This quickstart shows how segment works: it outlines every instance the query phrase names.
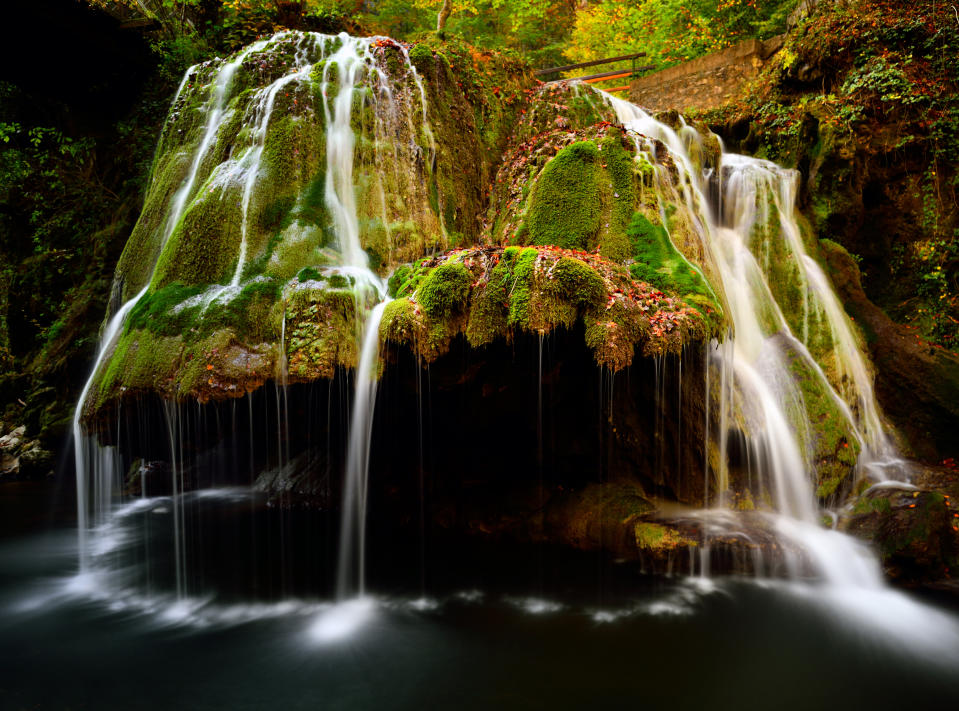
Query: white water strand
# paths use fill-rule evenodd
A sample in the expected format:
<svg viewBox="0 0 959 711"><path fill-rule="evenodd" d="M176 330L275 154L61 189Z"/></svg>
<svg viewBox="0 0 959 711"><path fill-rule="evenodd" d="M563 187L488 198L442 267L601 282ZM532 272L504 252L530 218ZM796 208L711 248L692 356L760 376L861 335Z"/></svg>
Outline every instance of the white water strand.
<svg viewBox="0 0 959 711"><path fill-rule="evenodd" d="M239 285L245 264L248 245L248 227L249 209L254 187L259 176L266 137L277 95L291 84L307 79L313 67L310 50L321 49L324 45L319 35L304 35L300 38L294 58L294 71L278 79L265 89L259 92L253 108L254 121L253 144L241 160L244 173L241 206L241 237L236 269L230 283L231 289L236 289Z"/></svg>
<svg viewBox="0 0 959 711"><path fill-rule="evenodd" d="M335 79L336 94L332 102L323 100L327 129L326 203L331 214L345 265L366 269L370 260L361 245L353 172L355 138L351 122L355 86L369 69L376 72L382 82L382 72L374 65L370 47L372 40L352 38L344 33L339 36L342 45L330 56L324 68L322 93L325 98L331 89L330 75L335 68L337 75Z"/></svg>
<svg viewBox="0 0 959 711"><path fill-rule="evenodd" d="M861 342L820 265L806 253L799 228L791 214L795 203L799 176L793 171L785 171L773 163L734 155L724 155L724 164L732 169L731 184L727 194L746 194L738 201L741 205L737 212L746 212L766 195L772 196L777 214L779 233L783 236L795 267L803 299L803 344L808 345L810 308L815 308L817 315L822 313L832 341L837 384L844 390L839 394L846 403L855 405L854 411L845 413L847 418L854 419L863 450L859 461L878 481L909 476L907 467L886 433L872 387L872 374L862 351ZM738 226L739 232L749 228L758 220L765 221L771 216L760 214L757 219L754 209L751 215ZM736 190L732 181L750 184L748 189Z"/></svg>
<svg viewBox="0 0 959 711"><path fill-rule="evenodd" d="M392 107L393 95L387 76L375 63L372 51L375 38L358 39L342 34L337 37L341 44L325 63L321 91L324 98L335 88L336 96L323 102L327 129L326 138L327 167L325 189L325 202L333 218L333 227L339 243L343 264L337 271L350 276L354 282L360 362L357 370L344 485L336 592L341 601L351 594L365 595L365 532L370 443L376 394L380 321L386 305L385 284L369 268L369 259L362 246L354 176L355 138L352 122L357 85L367 79L375 85L374 100L382 95ZM420 92L424 122L427 129L425 95L418 76L404 51L407 68ZM362 319L361 314L368 309L368 302L375 299L378 304ZM432 152L432 131L425 131L430 140ZM363 93L359 101L367 101Z"/></svg>
<svg viewBox="0 0 959 711"><path fill-rule="evenodd" d="M189 173L175 194L170 206L160 247L161 252L178 224L193 193L200 167L205 156L228 116L226 109L226 101L235 73L249 54L263 49L271 40L260 40L243 49L232 61L225 62L216 75L211 93L211 98L206 110L207 117L202 138L193 156ZM192 67L187 73L187 77L193 71Z"/></svg>
<svg viewBox="0 0 959 711"><path fill-rule="evenodd" d="M95 467L90 466L96 446L94 438L85 435L81 421L85 404L96 375L106 356L111 349L125 322L126 317L129 312L146 292L148 287L146 285L134 298L125 303L109 321L101 339L101 345L90 375L85 384L76 406L72 425L74 441L76 473L79 558L80 573L87 573L89 566L89 555L87 539L87 533L89 525L89 505L88 501L91 471L96 471Z"/></svg>
<svg viewBox="0 0 959 711"><path fill-rule="evenodd" d="M344 483L343 510L341 516L340 544L337 575L337 598L343 600L353 592L362 597L365 592L365 536L369 459L374 409L378 380L379 324L388 301L384 300L373 308L366 320L366 330L362 345L360 360L356 375L356 385L349 438L347 464ZM355 578L355 590L350 586ZM355 566L354 576L350 571Z"/></svg>
<svg viewBox="0 0 959 711"><path fill-rule="evenodd" d="M674 131L631 104L617 99L611 99L619 118L627 128L639 135L654 138L666 145L680 172L679 182L691 221L698 229L706 253L712 258L724 290L735 336L712 352L720 373L718 406L720 415L718 438L721 461L715 501L721 503L726 481L726 441L731 424L734 384L740 393L752 446L767 464L778 510L808 521L815 521L815 507L801 446L782 407L783 401L797 400L796 388L777 344L763 328L764 312L778 313L778 307L770 295L763 275L744 238L742 219L732 229L712 225L700 179L687 152L685 143ZM785 320L780 315L774 321L784 326ZM637 147L644 151L643 144L637 139Z"/></svg>
<svg viewBox="0 0 959 711"><path fill-rule="evenodd" d="M864 440L864 465L877 481L896 480L909 480L909 468L907 462L903 460L888 436L882 422L872 386L872 378L863 359L859 356L859 340L855 335L848 317L842 308L825 275L817 263L807 255L803 255L811 285L826 313L827 320L835 347L835 356L839 371L855 385L859 419Z"/></svg>

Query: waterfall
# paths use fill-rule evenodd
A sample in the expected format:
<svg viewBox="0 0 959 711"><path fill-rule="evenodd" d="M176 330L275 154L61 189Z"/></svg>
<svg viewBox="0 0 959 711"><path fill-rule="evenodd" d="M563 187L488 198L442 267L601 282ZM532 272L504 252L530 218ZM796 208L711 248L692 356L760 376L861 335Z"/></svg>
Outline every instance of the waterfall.
<svg viewBox="0 0 959 711"><path fill-rule="evenodd" d="M798 173L760 159L722 152L716 175L697 167L689 149L701 138L681 120L678 132L629 103L608 95L620 122L632 136L638 152L655 166L658 144L666 147L679 174L672 183L680 203L686 211L721 285L732 332L723 344L713 344L709 360L719 373L718 396L719 431L712 435L719 442L721 470L727 467L726 441L736 419L746 426L750 466L768 478L776 513L772 520L781 536L800 545L819 574L835 582L875 585L879 583L878 567L857 542L845 536L819 528L818 511L810 480L811 462L807 411L790 364L794 358L800 359L831 398L861 446L859 467L881 480L905 467L884 431L873 391L868 364L852 327L821 268L806 252L794 213ZM800 313L792 321L801 324L799 337L772 290L770 240L779 240L775 247L786 249L774 267L791 269L801 294ZM821 316L828 329L819 360L813 355L809 323L811 309ZM713 503L721 507L727 476L720 471ZM709 204L707 185L711 179L720 186L720 204ZM665 213L666 196L659 192L660 210ZM707 463L710 434L707 420ZM824 367L832 368L832 378L827 376ZM707 398L709 390L709 370L707 366Z"/></svg>
<svg viewBox="0 0 959 711"><path fill-rule="evenodd" d="M324 67L322 91L325 98L333 81L337 88L334 98L325 102L327 164L325 188L325 201L333 217L334 228L341 247L344 271L356 277L357 340L360 345L360 357L355 377L355 387L343 490L336 590L337 598L342 601L352 593L363 596L365 592L365 539L369 457L378 375L379 324L387 303L385 282L369 269L369 259L361 244L360 224L354 187L355 139L353 126L354 90L360 80L368 75L373 79L376 97L392 98L388 77L373 61L372 48L375 39L356 39L344 34L339 35L341 43ZM403 56L419 90L425 135L429 137L432 151L432 132L427 121L425 93L415 69L404 51ZM371 297L379 302L360 319L360 314Z"/></svg>
<svg viewBox="0 0 959 711"><path fill-rule="evenodd" d="M239 163L243 172L241 239L236 268L229 287L238 288L245 264L248 246L249 210L254 187L259 177L267 130L271 118L278 93L292 83L305 79L313 67L308 50L319 48L322 53L322 44L317 36L306 36L298 44L294 59L294 70L282 77L260 92L253 103L254 127L253 143Z"/></svg>
<svg viewBox="0 0 959 711"><path fill-rule="evenodd" d="M382 272L397 261L393 236L407 229L406 251L420 257L431 248L426 234L446 237L441 190L429 201L422 177L432 170L438 147L428 118L427 93L406 49L385 39L284 32L252 44L229 59L196 66L187 72L173 103L196 120L189 129L178 129L173 111L160 146L179 131L190 133L176 154L177 184L163 187L162 215L145 242L155 253L136 278L146 284L108 319L94 366L77 405L74 426L81 572L91 569L89 531L107 522L122 469L116 448L100 447L83 429L81 418L130 317L140 302L177 281L176 246L190 237L190 216L213 204L231 218L221 236L232 251L218 276L198 280L201 292L172 307L224 308L248 288L269 282L277 288L279 352L275 361L278 468L290 467L288 386L296 374L287 351L299 336L287 329L288 299L299 290L316 288L315 277L299 278L308 267L352 299L356 361L343 482L336 587L338 600L366 594L365 543L370 455L379 368L379 327L389 304ZM854 325L846 315L794 216L798 174L766 161L723 152L716 165L702 166L703 138L681 120L675 130L623 100L607 98L644 161L653 167L661 224L669 231L668 210L677 205L699 244L688 265L710 279L727 319L729 335L705 347L704 518L698 565L704 576L710 570L710 532L732 524L730 485L736 474L730 437L743 444L748 479L761 487L771 526L805 552L813 568L828 579L874 584L876 566L853 540L819 527L820 510L810 477L815 468L815 434L809 423L809 395L797 380L799 368L835 410L858 456L857 472L881 480L905 475L904 465L887 435L872 387L872 374ZM191 594L186 554L192 555L183 498L191 483L183 479L190 412L172 399L163 406L171 461L174 557L177 596ZM653 460L657 469L674 462L680 474L684 468L683 451L665 448L666 408L674 396L667 388L667 358L656 357ZM288 239L290 253L323 231L308 256L267 274L252 267L281 262L273 247ZM543 468L543 333L539 333L536 457ZM280 123L287 132L301 132L302 145L291 139L280 171L270 161ZM687 432L681 411L690 406L681 388L690 378L679 359L675 379L679 438ZM308 224L297 221L308 200L323 216ZM272 231L262 227L271 208L287 219ZM602 391L601 401L613 402L613 377ZM307 159L298 153L312 141L320 146ZM288 116L298 98L310 108ZM385 62L382 47L395 53ZM780 293L786 280L793 292Z"/></svg>
<svg viewBox="0 0 959 711"><path fill-rule="evenodd" d="M182 177L171 191L163 181L169 178L157 167L150 187L163 197L162 218L140 242L154 257L131 276L146 284L111 316L104 329L95 364L77 403L74 421L80 568L85 573L90 567L88 533L107 518L118 484L113 448L100 448L94 437L85 435L81 419L95 388L135 306L158 287L158 277L169 281L170 264L159 270L169 246L176 248L190 211L208 199L238 206L235 259L229 277L174 308L225 306L258 278L246 276L264 206L259 185L268 178L269 138L282 113L276 107L296 89L313 87L324 131L325 173L323 199L330 218L338 258L324 255L326 273L346 278L354 293L357 351L361 354L357 367L343 512L339 594L363 589L363 529L367 468L377 370L378 324L386 304L386 284L371 267L364 246L369 237L371 215L379 219L390 252L392 224L410 225L414 214L428 214L425 185L412 164L427 155L431 166L436 148L428 117L425 88L405 48L386 39L283 31L251 44L227 60L214 60L190 67L181 81L157 151L166 151L183 170ZM187 531L183 530L182 426L179 409L171 405L165 409L171 458L177 593L182 598L187 591L185 555ZM282 324L279 363L284 396L277 395L278 422L288 422L286 387L288 373L286 315ZM401 64L388 67L381 46L397 52ZM407 145L391 145L400 126L411 135ZM411 199L386 204L392 189ZM90 521L90 490L94 490L96 520ZM373 184L359 203L358 183ZM437 232L445 234L441 219L435 218ZM372 116L370 135L361 127ZM281 441L278 455L283 463L285 449ZM306 171L318 167L303 162Z"/></svg>

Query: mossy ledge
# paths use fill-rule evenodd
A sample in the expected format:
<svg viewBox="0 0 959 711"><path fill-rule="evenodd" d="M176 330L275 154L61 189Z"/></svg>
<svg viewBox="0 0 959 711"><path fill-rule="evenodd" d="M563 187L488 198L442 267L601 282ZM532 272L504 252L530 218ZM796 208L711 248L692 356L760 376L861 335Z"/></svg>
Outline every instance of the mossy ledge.
<svg viewBox="0 0 959 711"><path fill-rule="evenodd" d="M338 370L355 368L357 361L357 300L362 298L351 278L333 270L303 269L299 276L283 284L261 277L233 293L212 294L209 289L172 284L149 294L133 309L113 351L97 375L97 382L86 404L85 417L99 417L126 399L153 392L171 401L195 400L201 402L240 397L270 381L307 382L333 377Z"/></svg>
<svg viewBox="0 0 959 711"><path fill-rule="evenodd" d="M531 247L491 247L454 250L396 271L389 287L395 300L387 306L379 329L382 342L407 345L428 364L448 351L453 338L464 334L471 347L479 348L501 338L509 340L516 332L547 334L558 328L570 328L581 321L585 328L585 339L598 365L615 372L631 365L637 349L645 356L679 353L689 342L701 342L720 335L718 320L710 320L677 296L633 279L627 268L593 253L550 246Z"/></svg>

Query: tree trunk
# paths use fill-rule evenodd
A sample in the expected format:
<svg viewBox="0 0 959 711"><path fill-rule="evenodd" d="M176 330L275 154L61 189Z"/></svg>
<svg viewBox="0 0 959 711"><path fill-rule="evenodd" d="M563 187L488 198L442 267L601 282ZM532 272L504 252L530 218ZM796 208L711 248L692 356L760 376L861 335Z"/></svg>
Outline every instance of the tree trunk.
<svg viewBox="0 0 959 711"><path fill-rule="evenodd" d="M437 23L437 33L442 38L444 34L445 26L448 18L451 12L451 0L444 0L441 8L438 14Z"/></svg>

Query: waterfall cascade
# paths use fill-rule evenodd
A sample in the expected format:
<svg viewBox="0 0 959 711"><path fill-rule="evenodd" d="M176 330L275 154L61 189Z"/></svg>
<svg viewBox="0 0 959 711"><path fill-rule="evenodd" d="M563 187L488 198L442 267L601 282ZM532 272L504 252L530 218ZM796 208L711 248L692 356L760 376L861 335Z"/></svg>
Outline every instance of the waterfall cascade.
<svg viewBox="0 0 959 711"><path fill-rule="evenodd" d="M639 153L651 165L656 163L656 142L666 147L679 175L667 183L683 203L719 279L730 318L730 335L724 343L711 345L711 368L720 374L717 403L721 425L717 435L724 447L731 423L741 419L748 436L750 478L769 480L782 534L802 544L821 574L848 580L850 568L836 562L834 556L849 558L856 547L840 536L824 536L837 542L831 549L818 527L816 502L809 474L814 469L811 418L793 365L798 360L838 408L860 450L856 465L879 481L907 478L907 467L887 435L875 399L869 367L860 342L819 264L807 253L795 213L798 173L759 159L723 152L715 172L697 169L690 150L703 139L680 118L678 131L660 122L628 102L609 97L620 122L633 136ZM727 484L725 451L719 461L717 505L724 506L722 494ZM793 281L798 294L777 300L775 279ZM718 185L718 204L707 197L709 181ZM878 584L877 572L871 569L859 579ZM667 197L659 193L660 210L664 210Z"/></svg>
<svg viewBox="0 0 959 711"><path fill-rule="evenodd" d="M78 403L75 423L81 572L95 569L89 532L109 529L121 466L117 452L84 433L82 419L102 391L123 386L121 361L131 362L139 348L161 347L188 332L207 338L180 366L199 370L196 379L208 394L218 388L255 390L270 374L260 351L230 351L234 342L203 330L219 314L267 322L276 311L282 355L276 360L283 386L293 377L310 380L302 364L305 350L326 353L337 317L352 329L333 351L355 367L340 525L336 591L339 598L365 593L365 511L382 323L389 299L379 271L447 243L446 225L429 185L437 150L423 81L404 48L386 39L283 33L251 45L231 59L191 68L180 88L158 154L148 206L121 262L121 292L137 291L108 320L93 371ZM704 526L736 526L730 507L729 442L734 433L745 441L745 477L782 537L800 548L819 574L832 581L879 585L877 567L851 539L820 527L814 476L823 438L810 423L814 407L831 414L833 456L876 480L904 477L904 467L884 428L871 386L871 372L854 329L809 248L794 214L797 174L765 161L725 153L710 167L701 158L703 137L682 122L674 129L622 100L604 96L635 146L635 164L653 168L661 223L669 233L673 209L700 241L697 248L680 250L689 267L712 283L712 295L724 310L728 335L707 345L705 469ZM183 499L182 404L167 407L174 516L177 596L188 597ZM222 349L242 376L223 386L212 357ZM848 472L819 481L819 499L826 499ZM326 315L323 336L303 336ZM269 291L280 306L260 306L259 297ZM309 314L298 322L289 314L296 306ZM150 319L168 319L160 332ZM708 546L699 570L708 571ZM216 248L194 242L216 240ZM90 519L92 489L96 516Z"/></svg>

